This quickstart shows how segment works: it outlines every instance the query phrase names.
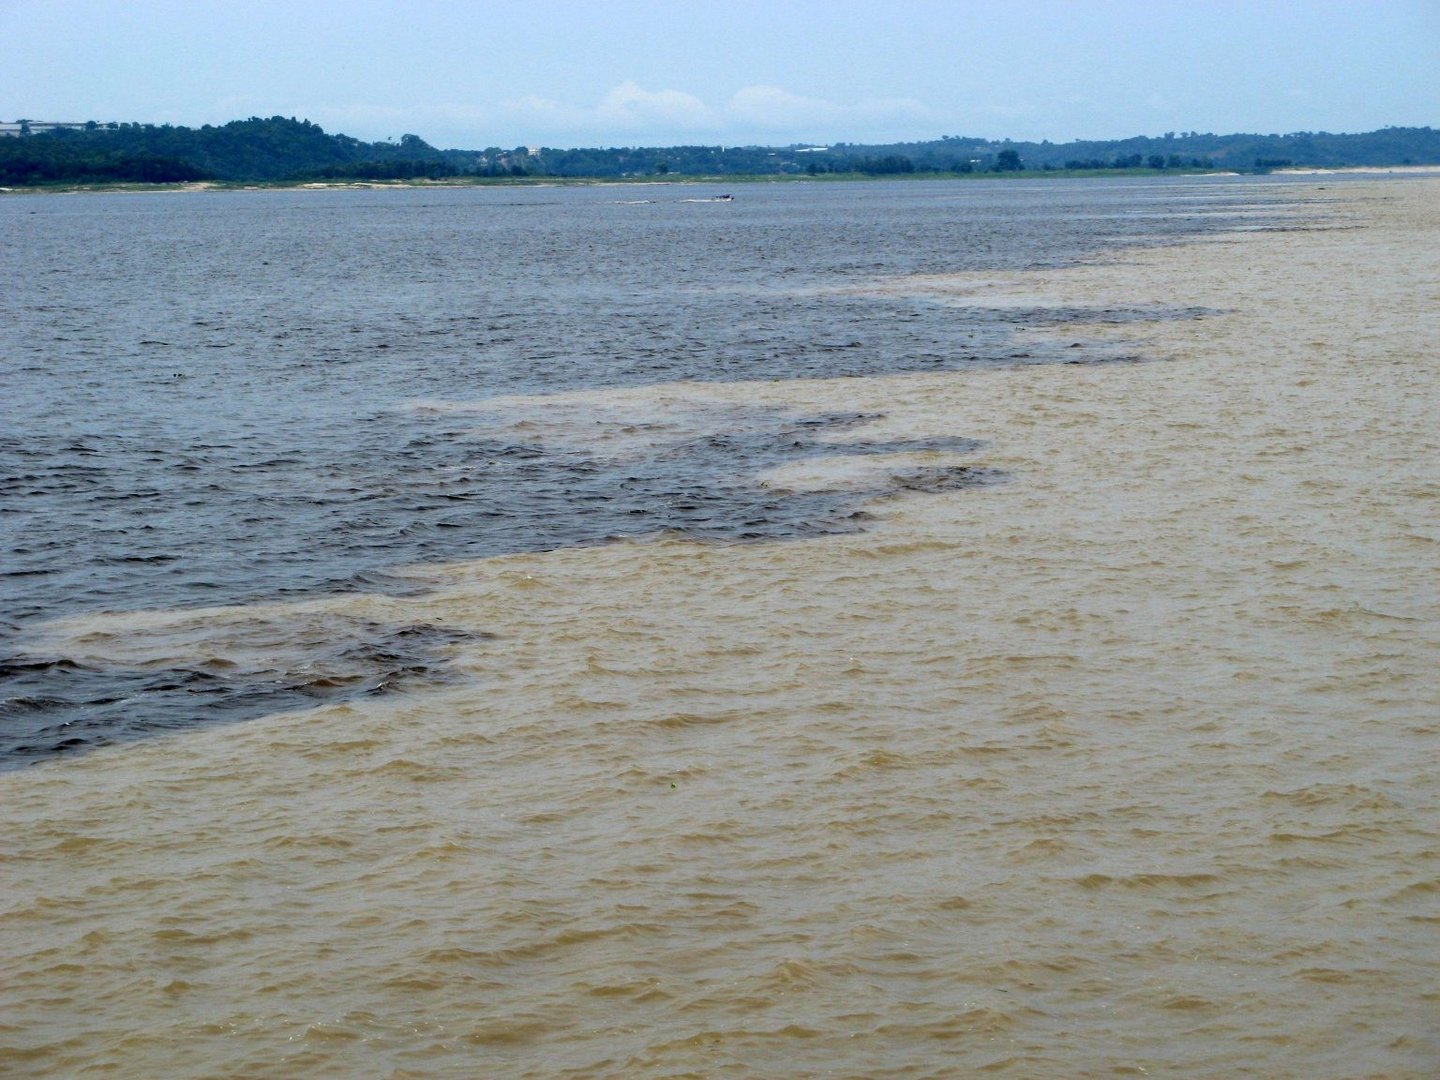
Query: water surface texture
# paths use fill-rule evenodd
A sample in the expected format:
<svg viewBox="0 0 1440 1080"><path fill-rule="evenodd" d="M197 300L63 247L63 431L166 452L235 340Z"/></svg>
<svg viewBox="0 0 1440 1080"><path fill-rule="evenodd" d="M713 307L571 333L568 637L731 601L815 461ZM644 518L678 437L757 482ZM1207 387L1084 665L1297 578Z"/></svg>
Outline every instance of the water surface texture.
<svg viewBox="0 0 1440 1080"><path fill-rule="evenodd" d="M913 184L737 189L733 205L660 201L673 188L4 198L0 221L35 270L5 292L7 367L7 457L25 495L5 498L7 614L22 693L37 700L11 736L32 746L0 774L0 1075L32 1078L780 1078L1131 1077L1430 1080L1440 1073L1434 955L1440 918L1440 689L1439 181L1339 183L1325 178L1098 184ZM60 754L45 711L74 716L82 746ZM474 314L499 327L502 300L513 328L422 334ZM98 272L131 261L149 266L156 288ZM102 552L171 556L169 562L106 562Z"/></svg>
<svg viewBox="0 0 1440 1080"><path fill-rule="evenodd" d="M1144 245L1246 223L1288 221L1276 189L1211 183L1111 184L897 184L752 186L731 204L697 198L684 187L243 192L196 195L87 195L5 201L4 432L0 432L5 560L0 635L0 767L141 734L263 714L342 691L375 692L436 670L434 629L377 626L352 641L339 668L329 647L257 668L100 668L24 644L26 626L87 611L205 606L339 591L403 589L389 572L407 564L559 547L671 532L714 540L801 537L858 528L872 491L770 492L754 485L759 471L816 453L866 416L733 406L700 414L679 409L636 432L622 419L576 415L564 446L536 427L549 411L456 410L456 403L670 382L820 379L1017 364L1126 360L1125 351L1079 353L1058 343L1016 345L1015 329L1074 319L1064 307L962 308L885 282L958 271L1061 267L1119 245ZM962 451L975 444L959 430L919 441L860 442L851 452ZM1202 316L1184 305L1121 305L1097 314L1118 324ZM936 488L998 480L945 465L923 481Z"/></svg>

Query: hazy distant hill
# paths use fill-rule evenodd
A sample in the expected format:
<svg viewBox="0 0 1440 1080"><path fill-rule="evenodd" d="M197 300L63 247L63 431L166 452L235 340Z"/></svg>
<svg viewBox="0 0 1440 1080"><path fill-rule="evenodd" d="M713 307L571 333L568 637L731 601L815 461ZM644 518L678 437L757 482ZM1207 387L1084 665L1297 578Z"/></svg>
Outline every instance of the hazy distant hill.
<svg viewBox="0 0 1440 1080"><path fill-rule="evenodd" d="M1079 141L1066 143L994 141L949 137L935 141L874 146L836 146L829 151L834 155L906 156L917 166L942 166L966 155L987 164L1005 150L1014 151L1027 169L1059 168L1172 167L1179 164L1205 163L1217 168L1247 170L1295 166L1329 167L1440 164L1440 130L1392 127L1361 134L1302 132L1287 134L1226 134L1188 132L1106 141Z"/></svg>
<svg viewBox="0 0 1440 1080"><path fill-rule="evenodd" d="M272 116L195 129L168 125L102 124L50 128L39 121L0 125L0 184L13 186L60 182L225 180L266 181L317 178L399 178L456 176L549 176L564 177L715 176L847 173L894 175L929 172L1006 172L1061 169L1218 168L1252 171L1293 165L1329 167L1440 164L1440 130L1392 127L1360 135L1313 132L1262 135L1185 132L1109 141L1036 143L951 136L924 142L773 147L696 146L562 149L531 147L439 150L413 134L394 142L366 143L348 136L328 134L309 122Z"/></svg>

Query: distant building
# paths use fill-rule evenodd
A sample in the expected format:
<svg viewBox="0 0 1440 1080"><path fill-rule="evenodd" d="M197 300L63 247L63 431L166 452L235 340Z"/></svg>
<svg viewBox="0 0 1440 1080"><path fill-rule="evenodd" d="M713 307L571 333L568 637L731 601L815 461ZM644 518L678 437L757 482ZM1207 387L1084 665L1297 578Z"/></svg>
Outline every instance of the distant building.
<svg viewBox="0 0 1440 1080"><path fill-rule="evenodd" d="M83 130L88 126L87 122L67 122L19 120L12 123L0 122L0 137L8 137L19 136L23 134L37 134L62 129Z"/></svg>

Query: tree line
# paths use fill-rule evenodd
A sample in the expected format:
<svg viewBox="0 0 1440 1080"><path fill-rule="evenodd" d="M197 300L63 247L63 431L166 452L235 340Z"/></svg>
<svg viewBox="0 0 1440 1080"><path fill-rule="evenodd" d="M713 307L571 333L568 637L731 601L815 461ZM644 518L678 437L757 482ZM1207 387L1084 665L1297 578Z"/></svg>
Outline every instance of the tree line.
<svg viewBox="0 0 1440 1080"><path fill-rule="evenodd" d="M49 183L226 181L247 182L347 179L394 180L532 176L590 178L855 174L877 176L948 173L1018 173L1059 170L1208 169L1255 171L1294 165L1315 166L1440 164L1440 132L1427 128L1387 128L1359 135L1312 132L1263 135L1184 132L1106 142L1036 143L949 136L929 141L889 144L794 145L786 147L692 145L664 147L438 149L412 133L395 141L369 142L326 132L309 121L275 116L193 128L168 125L91 123L51 129L33 120L4 125L12 133L0 138L0 186L23 186Z"/></svg>

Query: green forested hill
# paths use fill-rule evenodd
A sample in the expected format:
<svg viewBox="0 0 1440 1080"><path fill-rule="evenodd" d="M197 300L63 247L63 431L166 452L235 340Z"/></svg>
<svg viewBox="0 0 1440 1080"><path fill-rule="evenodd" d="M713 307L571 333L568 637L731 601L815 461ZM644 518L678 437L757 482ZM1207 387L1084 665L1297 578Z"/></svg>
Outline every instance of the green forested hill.
<svg viewBox="0 0 1440 1080"><path fill-rule="evenodd" d="M203 179L250 182L332 177L389 179L456 176L654 177L861 173L881 176L931 172L1018 172L1061 169L1216 168L1252 171L1293 165L1323 167L1440 164L1440 132L1429 128L1387 128L1364 134L1313 132L1262 135L1185 132L1118 140L1063 143L998 141L954 136L924 142L773 147L697 146L557 149L534 147L439 150L413 134L395 142L367 142L327 132L307 121L272 116L197 128L160 125L95 123L30 133L28 122L20 125L22 133L0 138L0 186L118 181L169 182Z"/></svg>
<svg viewBox="0 0 1440 1080"><path fill-rule="evenodd" d="M1307 167L1387 166L1440 163L1440 130L1392 127L1361 134L1302 132L1287 134L1218 134L1193 132L1167 133L1161 136L1102 141L1078 141L1066 143L994 141L949 137L936 141L860 147L838 146L830 149L832 154L862 153L873 157L891 155L909 158L916 166L940 166L959 158L978 159L977 164L988 164L1005 150L1014 151L1025 169L1170 167L1195 165L1247 171L1288 166Z"/></svg>
<svg viewBox="0 0 1440 1080"><path fill-rule="evenodd" d="M22 184L110 179L172 181L204 178L240 181L281 180L333 170L340 172L364 163L393 165L398 162L444 165L443 155L415 136L407 136L398 143L365 143L347 136L326 134L320 127L307 121L275 117L268 119L257 118L195 129L168 125L96 124L0 139L0 184Z"/></svg>

